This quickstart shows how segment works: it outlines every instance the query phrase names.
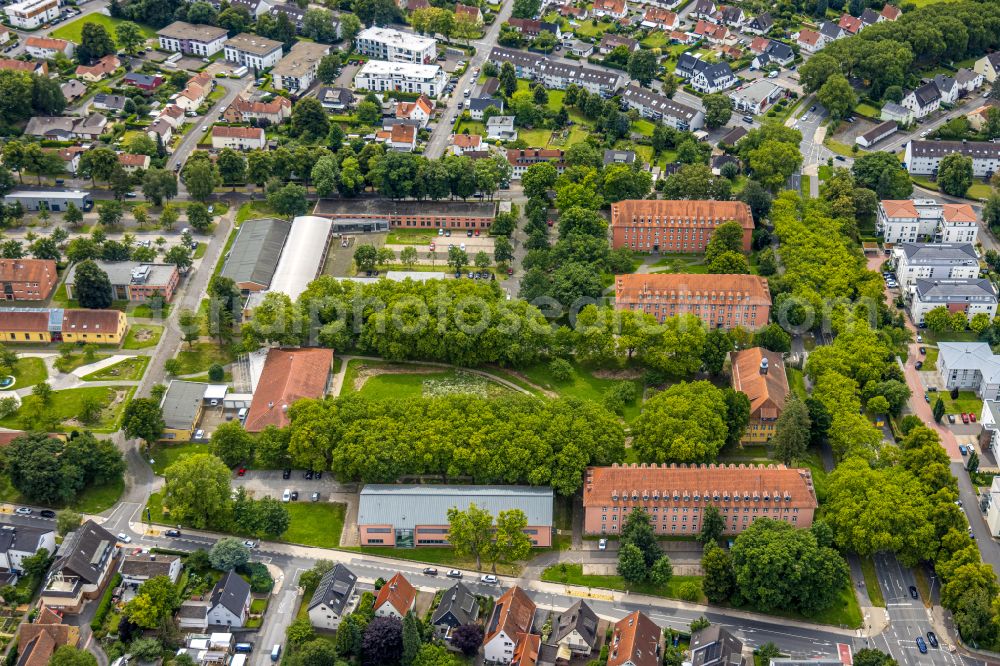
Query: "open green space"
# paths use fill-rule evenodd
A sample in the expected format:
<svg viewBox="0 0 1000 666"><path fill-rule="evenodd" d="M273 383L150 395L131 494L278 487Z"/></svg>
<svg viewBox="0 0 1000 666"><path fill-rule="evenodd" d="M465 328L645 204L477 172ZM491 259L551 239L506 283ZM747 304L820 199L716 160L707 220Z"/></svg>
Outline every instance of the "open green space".
<svg viewBox="0 0 1000 666"><path fill-rule="evenodd" d="M975 332L970 330L964 331L952 331L937 333L929 329L923 329L920 333L925 344L935 344L941 342L974 342L979 340L979 335Z"/></svg>
<svg viewBox="0 0 1000 666"><path fill-rule="evenodd" d="M87 375L82 378L85 381L114 381L118 380L129 381L137 381L142 377L149 363L149 356L136 356L124 360Z"/></svg>
<svg viewBox="0 0 1000 666"><path fill-rule="evenodd" d="M880 109L866 103L859 103L854 109L855 113L862 116L877 119L880 115Z"/></svg>
<svg viewBox="0 0 1000 666"><path fill-rule="evenodd" d="M357 392L370 398L379 400L408 397L433 396L452 394L472 394L484 397L498 397L509 394L509 389L480 375L457 369L368 361L355 359L348 363L341 395ZM360 389L354 388L361 383Z"/></svg>
<svg viewBox="0 0 1000 666"><path fill-rule="evenodd" d="M666 585L661 586L650 583L645 583L629 585L619 575L595 575L583 574L581 564L560 563L549 567L544 570L541 577L543 581L596 588L624 591L680 600L679 589L686 582L696 582L700 584L703 576L673 576ZM703 595L698 601L705 603Z"/></svg>
<svg viewBox="0 0 1000 666"><path fill-rule="evenodd" d="M957 399L952 399L951 394L947 391L938 391L936 395L943 400L946 413L973 413L978 415L982 411L983 400L977 397L974 391L959 391ZM932 401L936 400L932 394Z"/></svg>
<svg viewBox="0 0 1000 666"><path fill-rule="evenodd" d="M638 416L641 408L643 386L641 380L596 376L593 370L576 363L570 381L560 382L555 380L548 364L539 364L525 368L521 372L528 380L542 388L560 395L601 402L606 391L618 381L628 381L635 385L637 398L625 406L623 417L626 422L630 421Z"/></svg>
<svg viewBox="0 0 1000 666"><path fill-rule="evenodd" d="M163 307L155 310L145 303L140 303L133 308L128 312L133 318L144 319L165 319L169 314L172 308L172 304L168 303L163 304Z"/></svg>
<svg viewBox="0 0 1000 666"><path fill-rule="evenodd" d="M47 370L43 359L34 357L18 358L17 365L13 368L13 376L17 379L12 389L17 389L29 387L44 381L47 379Z"/></svg>
<svg viewBox="0 0 1000 666"><path fill-rule="evenodd" d="M209 371L209 367L216 363L223 365L231 363L235 357L230 347L226 346L221 347L213 343L196 343L178 353L176 358L181 362L177 375L186 375Z"/></svg>
<svg viewBox="0 0 1000 666"><path fill-rule="evenodd" d="M992 190L989 184L975 180L966 193L964 198L974 200L985 200L991 194ZM911 179L915 185L934 191L940 191L937 183L932 181L927 177L911 175Z"/></svg>
<svg viewBox="0 0 1000 666"><path fill-rule="evenodd" d="M858 628L862 626L862 612L853 588L853 584L849 580L840 591L839 595L829 607L814 615L806 616L798 612L775 609L765 614L797 620L850 628ZM754 612L764 612L749 606L744 606L739 609Z"/></svg>
<svg viewBox="0 0 1000 666"><path fill-rule="evenodd" d="M333 548L339 547L344 522L346 506L342 503L298 501L286 504L291 519L289 527L281 539L288 542L316 547ZM308 499L307 493L301 493L303 499Z"/></svg>
<svg viewBox="0 0 1000 666"><path fill-rule="evenodd" d="M179 443L167 443L161 442L153 445L149 452L150 459L154 461L151 465L155 474L162 476L167 467L187 456L203 453L209 453L210 448L208 443L195 443L191 442Z"/></svg>
<svg viewBox="0 0 1000 666"><path fill-rule="evenodd" d="M80 44L82 40L82 33L85 23L94 23L104 26L111 37L115 40L115 26L125 21L98 13L92 13L64 25L51 32L51 37L67 40ZM156 38L156 29L142 24L137 24L143 37L147 39Z"/></svg>
<svg viewBox="0 0 1000 666"><path fill-rule="evenodd" d="M804 375L802 370L786 366L786 374L790 388L800 400L806 400L808 397L804 380Z"/></svg>
<svg viewBox="0 0 1000 666"><path fill-rule="evenodd" d="M131 398L135 387L86 387L53 391L45 408L47 414L56 423L55 430L62 431L85 427L95 432L109 433L117 430L124 407ZM75 419L81 413L84 400L96 399L103 408L96 423L82 424ZM12 415L0 420L0 427L11 429L21 429L23 425L20 410Z"/></svg>
<svg viewBox="0 0 1000 666"><path fill-rule="evenodd" d="M708 268L704 263L704 255L700 254L669 253L660 255L659 259L653 263L654 273L676 273L707 274Z"/></svg>
<svg viewBox="0 0 1000 666"><path fill-rule="evenodd" d="M133 350L154 347L158 344L163 332L163 326L152 324L132 324L126 337L122 345L122 349Z"/></svg>
<svg viewBox="0 0 1000 666"><path fill-rule="evenodd" d="M936 362L938 358L939 350L936 348L927 348L927 354L924 356L922 369L924 371L936 371Z"/></svg>
<svg viewBox="0 0 1000 666"><path fill-rule="evenodd" d="M854 158L856 154L851 147L841 142L829 137L824 140L823 145L835 153L844 156Z"/></svg>
<svg viewBox="0 0 1000 666"><path fill-rule="evenodd" d="M373 547L364 546L344 549L380 557L387 557L412 561L420 562L441 567L476 570L475 559L458 555L452 547L422 547L409 549L388 547ZM497 563L496 572L501 575L516 576L520 574L521 566L513 563ZM482 563L482 571L491 571L490 563L484 559Z"/></svg>
<svg viewBox="0 0 1000 666"><path fill-rule="evenodd" d="M246 220L258 217L265 217L274 215L274 211L268 205L266 201L260 200L255 200L242 204L236 214L236 222L237 226Z"/></svg>
<svg viewBox="0 0 1000 666"><path fill-rule="evenodd" d="M82 352L60 357L56 362L57 369L62 373L67 374L82 366L94 363L110 357L110 354L94 354L92 358L88 358Z"/></svg>
<svg viewBox="0 0 1000 666"><path fill-rule="evenodd" d="M124 479L122 478L107 484L89 486L82 491L72 503L64 506L60 505L51 507L56 509L69 508L80 513L95 514L107 510L116 504L124 491ZM13 487L8 476L4 473L0 478L0 501L15 504L37 504L37 501L28 501Z"/></svg>
<svg viewBox="0 0 1000 666"><path fill-rule="evenodd" d="M436 230L430 229L394 229L388 232L385 243L388 244L426 245L436 240L438 236Z"/></svg>
<svg viewBox="0 0 1000 666"><path fill-rule="evenodd" d="M571 28L576 36L585 36L597 38L601 37L607 31L616 25L612 22L604 22L597 20L588 19L579 22L575 28Z"/></svg>
<svg viewBox="0 0 1000 666"><path fill-rule="evenodd" d="M864 578L865 586L869 599L874 606L885 607L886 605L884 597L880 587L878 578L873 561L870 557L865 557L861 559L861 566Z"/></svg>

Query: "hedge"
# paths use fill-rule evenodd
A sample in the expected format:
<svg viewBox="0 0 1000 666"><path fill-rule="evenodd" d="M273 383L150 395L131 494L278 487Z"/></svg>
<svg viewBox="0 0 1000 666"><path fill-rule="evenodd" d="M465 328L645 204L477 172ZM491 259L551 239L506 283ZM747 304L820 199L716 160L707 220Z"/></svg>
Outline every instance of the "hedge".
<svg viewBox="0 0 1000 666"><path fill-rule="evenodd" d="M102 596L101 600L93 619L90 624L92 631L98 631L103 625L111 606L114 590L121 584L122 578L121 573L116 573L114 577Z"/></svg>

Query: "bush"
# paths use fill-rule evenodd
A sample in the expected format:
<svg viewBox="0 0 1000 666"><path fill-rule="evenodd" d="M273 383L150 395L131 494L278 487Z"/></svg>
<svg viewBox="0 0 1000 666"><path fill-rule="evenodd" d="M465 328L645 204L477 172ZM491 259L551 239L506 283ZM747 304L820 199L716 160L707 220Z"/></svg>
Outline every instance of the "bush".
<svg viewBox="0 0 1000 666"><path fill-rule="evenodd" d="M559 383L564 383L570 381L574 372L571 364L564 359L558 358L552 360L549 365L549 370L554 380Z"/></svg>
<svg viewBox="0 0 1000 666"><path fill-rule="evenodd" d="M224 370L221 365L216 363L211 365L208 371L208 377L209 381L214 382L218 382L223 381L224 377Z"/></svg>
<svg viewBox="0 0 1000 666"><path fill-rule="evenodd" d="M122 578L121 573L116 573L111 582L106 589L100 601L94 616L90 624L92 630L96 631L101 628L111 607L113 591L121 584Z"/></svg>
<svg viewBox="0 0 1000 666"><path fill-rule="evenodd" d="M678 593L681 599L690 602L696 602L701 598L702 594L701 583L694 581L689 581L682 584L679 588Z"/></svg>
<svg viewBox="0 0 1000 666"><path fill-rule="evenodd" d="M265 564L257 562L251 562L245 566L245 571L249 576L252 591L256 593L269 593L273 587L274 582Z"/></svg>

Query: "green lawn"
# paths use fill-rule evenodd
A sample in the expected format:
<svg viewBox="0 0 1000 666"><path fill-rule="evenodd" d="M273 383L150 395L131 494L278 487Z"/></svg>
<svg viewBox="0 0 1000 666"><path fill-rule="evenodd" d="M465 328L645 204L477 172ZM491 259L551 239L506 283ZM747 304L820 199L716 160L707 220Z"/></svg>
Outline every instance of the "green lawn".
<svg viewBox="0 0 1000 666"><path fill-rule="evenodd" d="M793 392L802 400L808 399L802 370L786 366L786 373L789 385Z"/></svg>
<svg viewBox="0 0 1000 666"><path fill-rule="evenodd" d="M91 398L98 399L103 407L100 417L97 422L86 426L90 431L106 433L118 430L120 418L125 406L134 392L134 387L88 387L84 388L67 389L53 392L46 410L56 423L55 429L60 431L71 430L81 426L75 422L68 424L64 423L79 415L84 399ZM0 421L0 427L19 429L24 425L20 420L20 411ZM114 404L114 401L119 391L124 392L123 399Z"/></svg>
<svg viewBox="0 0 1000 666"><path fill-rule="evenodd" d="M937 348L927 348L927 352L925 356L924 355L922 370L927 371L932 371L936 370L936 362L938 357L939 351Z"/></svg>
<svg viewBox="0 0 1000 666"><path fill-rule="evenodd" d="M146 319L165 319L171 311L172 305L168 303L164 304L162 308L155 311L147 304L141 303L133 308L129 313L133 318Z"/></svg>
<svg viewBox="0 0 1000 666"><path fill-rule="evenodd" d="M182 458L191 455L202 453L209 453L210 448L208 443L164 443L160 442L153 445L150 450L150 457L155 461L152 465L154 473L161 476L164 474L165 469Z"/></svg>
<svg viewBox="0 0 1000 666"><path fill-rule="evenodd" d="M880 115L880 109L866 103L860 103L855 107L854 111L859 115L871 118L878 119Z"/></svg>
<svg viewBox="0 0 1000 666"><path fill-rule="evenodd" d="M992 191L989 185L977 180L974 182L966 193L964 198L968 199L977 200L988 198ZM930 190L939 191L938 185L927 177L917 176L910 176L913 183Z"/></svg>
<svg viewBox="0 0 1000 666"><path fill-rule="evenodd" d="M861 558L861 564L864 577L865 585L869 599L874 606L885 607L886 605L883 594L880 587L878 578L873 561L870 557Z"/></svg>
<svg viewBox="0 0 1000 666"><path fill-rule="evenodd" d="M582 36L586 36L598 38L602 36L606 31L612 28L615 24L611 22L606 22L596 21L596 26L592 20L579 21L578 27L572 29L577 37Z"/></svg>
<svg viewBox="0 0 1000 666"><path fill-rule="evenodd" d="M385 243L390 244L426 245L437 239L437 233L435 230L421 229L404 229L394 229L388 232Z"/></svg>
<svg viewBox="0 0 1000 666"><path fill-rule="evenodd" d="M355 547L347 549L369 555L414 561L442 567L476 570L475 559L458 555L451 547L433 547L429 546L409 549L399 549L391 547ZM512 576L519 575L521 568L519 564L498 563L496 569L498 574ZM484 558L481 571L490 571L490 563Z"/></svg>
<svg viewBox="0 0 1000 666"><path fill-rule="evenodd" d="M626 590L636 593L675 599L680 599L679 592L680 586L687 582L701 582L703 576L673 576L665 586L659 586L649 583L633 585L627 585L621 577L616 575L609 576L603 575L586 575L582 573L582 564L557 564L546 568L542 574L542 581L621 591ZM706 599L702 596L699 601L704 603Z"/></svg>
<svg viewBox="0 0 1000 666"><path fill-rule="evenodd" d="M122 349L133 350L154 347L158 344L163 332L163 326L151 324L132 324L128 333L122 345Z"/></svg>
<svg viewBox="0 0 1000 666"><path fill-rule="evenodd" d="M372 374L366 379L358 392L370 398L380 400L385 399L458 393L463 394L473 394L485 397L499 397L510 394L509 389L484 377L460 370L372 361L353 360L348 363L341 395L355 392L354 386L359 374L362 369L376 370L381 369L392 371L384 374Z"/></svg>
<svg viewBox="0 0 1000 666"><path fill-rule="evenodd" d="M108 484L88 487L82 491L74 501L66 505L58 505L51 507L56 509L69 508L77 512L92 514L99 513L115 505L124 491L124 479L122 478ZM0 475L0 501L16 504L30 503L37 505L37 501L24 499L11 484L8 475Z"/></svg>
<svg viewBox="0 0 1000 666"><path fill-rule="evenodd" d="M267 205L266 201L255 201L244 203L239 209L236 216L236 222L237 226L249 219L253 219L259 217L266 217L274 214L273 210Z"/></svg>
<svg viewBox="0 0 1000 666"><path fill-rule="evenodd" d="M837 140L827 137L824 141L823 145L835 153L844 156L854 158L856 154L851 147Z"/></svg>
<svg viewBox="0 0 1000 666"><path fill-rule="evenodd" d="M299 501L286 504L291 518L289 529L282 537L283 541L310 546L329 548L339 547L344 521L346 507L343 503ZM308 500L307 492L300 495L304 500Z"/></svg>
<svg viewBox="0 0 1000 666"><path fill-rule="evenodd" d="M51 32L51 37L72 41L77 44L81 44L83 27L87 23L95 23L104 26L111 37L115 39L115 27L125 21L98 13L94 13L66 24ZM137 24L143 37L147 39L156 38L156 29L142 24Z"/></svg>
<svg viewBox="0 0 1000 666"><path fill-rule="evenodd" d="M632 130L647 137L651 137L654 129L654 125L651 121L645 120L637 120L632 123Z"/></svg>
<svg viewBox="0 0 1000 666"><path fill-rule="evenodd" d="M15 389L29 387L44 381L47 379L47 370L43 359L32 357L26 358L19 358L13 372L16 382L12 388Z"/></svg>
<svg viewBox="0 0 1000 666"><path fill-rule="evenodd" d="M148 365L150 360L148 356L136 356L124 360L87 375L82 378L85 381L113 381L117 380L134 381L141 379Z"/></svg>
<svg viewBox="0 0 1000 666"><path fill-rule="evenodd" d="M523 139L529 147L536 148L543 148L547 146L552 135L552 131L547 129L526 129L522 128L518 130L518 138Z"/></svg>
<svg viewBox="0 0 1000 666"><path fill-rule="evenodd" d="M92 358L88 359L83 353L77 353L58 359L56 367L62 372L67 374L80 367L86 365L100 361L109 357L111 354L95 354Z"/></svg>
<svg viewBox="0 0 1000 666"><path fill-rule="evenodd" d="M553 377L548 364L538 364L524 369L520 372L530 381L543 388L557 393L561 395L601 402L606 391L619 380L615 379L602 378L595 376L591 370L580 365L574 365L573 377L567 382L557 382ZM623 418L628 422L637 417L641 409L642 382L638 380L627 380L632 382L636 388L637 399L625 407Z"/></svg>
<svg viewBox="0 0 1000 666"><path fill-rule="evenodd" d="M977 414L981 411L983 402L981 398L977 398L974 391L960 391L958 394L958 399L952 399L951 394L947 391L940 391L936 394L944 401L946 413L973 413Z"/></svg>
<svg viewBox="0 0 1000 666"><path fill-rule="evenodd" d="M178 375L185 375L206 372L212 364L217 363L224 365L231 363L235 358L229 346L220 347L213 343L195 343L190 348L179 351L176 358L180 361L181 366Z"/></svg>
<svg viewBox="0 0 1000 666"><path fill-rule="evenodd" d="M858 628L862 626L862 613L850 580L842 589L837 598L828 608L821 612L810 616L805 616L797 612L775 609L765 613L770 615L803 621L808 621L823 624L852 628ZM740 609L755 612L765 612L745 605Z"/></svg>
<svg viewBox="0 0 1000 666"><path fill-rule="evenodd" d="M810 197L811 180L810 176L806 174L802 174L800 180L800 186L801 194L806 198Z"/></svg>
<svg viewBox="0 0 1000 666"><path fill-rule="evenodd" d="M654 273L678 273L707 274L708 268L704 263L704 255L698 254L668 253L660 255L660 258L652 265L657 268Z"/></svg>

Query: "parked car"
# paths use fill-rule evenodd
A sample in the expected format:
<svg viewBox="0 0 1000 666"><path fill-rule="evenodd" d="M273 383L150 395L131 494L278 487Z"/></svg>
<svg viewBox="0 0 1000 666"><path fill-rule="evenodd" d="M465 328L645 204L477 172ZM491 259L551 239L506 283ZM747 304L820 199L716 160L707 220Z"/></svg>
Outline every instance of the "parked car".
<svg viewBox="0 0 1000 666"><path fill-rule="evenodd" d="M927 635L927 639L931 646L935 648L939 647L939 643L934 632L929 630L926 635Z"/></svg>
<svg viewBox="0 0 1000 666"><path fill-rule="evenodd" d="M950 424L954 424L956 422L955 415L953 414L948 414L947 417ZM963 452L964 454L964 446L959 447Z"/></svg>
<svg viewBox="0 0 1000 666"><path fill-rule="evenodd" d="M40 510L40 516L44 518L56 518L56 512L52 510L46 509Z"/></svg>
<svg viewBox="0 0 1000 666"><path fill-rule="evenodd" d="M247 471L245 467L240 467L237 472L237 475L241 477L245 476L246 471Z"/></svg>
<svg viewBox="0 0 1000 666"><path fill-rule="evenodd" d="M975 413L970 412L968 415L970 420L972 423L976 423L976 417Z"/></svg>
<svg viewBox="0 0 1000 666"><path fill-rule="evenodd" d="M601 538L598 543L598 549L603 551L607 549L607 539L605 538Z"/></svg>
<svg viewBox="0 0 1000 666"><path fill-rule="evenodd" d="M119 541L125 543L129 543L132 541L131 537L126 534L122 532L117 535L118 542Z"/></svg>
<svg viewBox="0 0 1000 666"><path fill-rule="evenodd" d="M313 471L312 470L308 470L304 473L303 478L307 480L312 480L314 475Z"/></svg>
<svg viewBox="0 0 1000 666"><path fill-rule="evenodd" d="M431 567L428 567L423 569L423 573L426 575L432 576L436 576L438 572L439 571L435 568Z"/></svg>
<svg viewBox="0 0 1000 666"><path fill-rule="evenodd" d="M251 549L256 548L257 544L257 542L253 540L245 540L243 543L244 546Z"/></svg>
<svg viewBox="0 0 1000 666"><path fill-rule="evenodd" d="M966 456L968 454L968 450L966 446L964 445L959 445L959 449L962 456ZM954 418L953 415L948 415L951 417L951 421L954 422Z"/></svg>
<svg viewBox="0 0 1000 666"><path fill-rule="evenodd" d="M909 590L910 596L914 599L919 599L919 596L916 587L911 585L910 587L909 585Z"/></svg>
<svg viewBox="0 0 1000 666"><path fill-rule="evenodd" d="M917 361L915 364L915 369L917 370L921 370L923 365L923 362L921 361Z"/></svg>
<svg viewBox="0 0 1000 666"><path fill-rule="evenodd" d="M930 403L930 399L928 394L925 392L924 396L925 402Z"/></svg>
<svg viewBox="0 0 1000 666"><path fill-rule="evenodd" d="M480 577L480 582L488 584L498 584L499 582L497 576L490 574L486 574Z"/></svg>
<svg viewBox="0 0 1000 666"><path fill-rule="evenodd" d="M920 347L919 348L919 352L922 354L926 354L926 347L922 346Z"/></svg>
<svg viewBox="0 0 1000 666"><path fill-rule="evenodd" d="M968 424L969 422L969 417L967 413L961 413L960 415L961 419L964 424Z"/></svg>
<svg viewBox="0 0 1000 666"><path fill-rule="evenodd" d="M460 579L463 575L461 571L453 569L448 571L446 575L447 577Z"/></svg>
<svg viewBox="0 0 1000 666"><path fill-rule="evenodd" d="M285 502L289 502L290 500L291 493L290 489L285 489L283 492L282 497L282 501Z"/></svg>
<svg viewBox="0 0 1000 666"><path fill-rule="evenodd" d="M32 513L32 509L27 507L18 507L15 512L16 514L21 515L29 515Z"/></svg>
<svg viewBox="0 0 1000 666"><path fill-rule="evenodd" d="M286 480L290 478L291 474L291 469L289 468L285 468L282 473L282 478Z"/></svg>
<svg viewBox="0 0 1000 666"><path fill-rule="evenodd" d="M164 532L165 536L172 537L180 537L181 535L181 531L177 529L169 529Z"/></svg>
<svg viewBox="0 0 1000 666"><path fill-rule="evenodd" d="M318 492L313 492L311 496L311 501L316 502L320 501L320 493Z"/></svg>

